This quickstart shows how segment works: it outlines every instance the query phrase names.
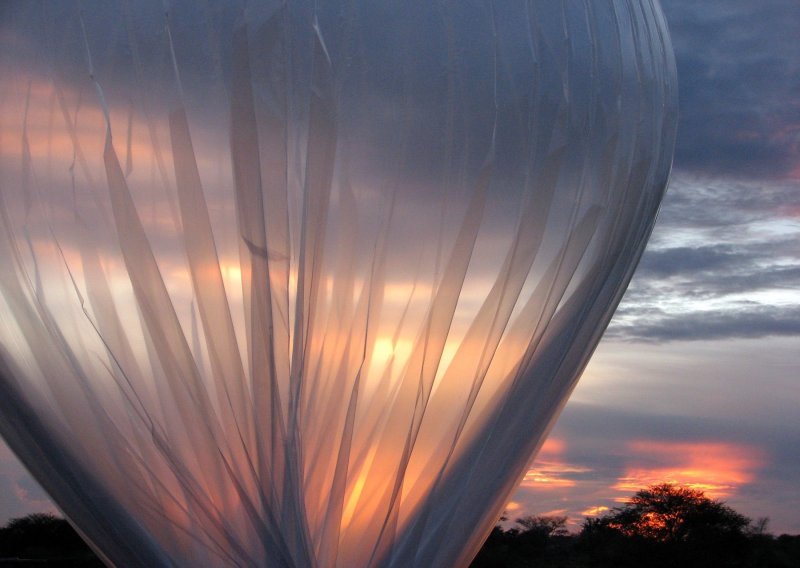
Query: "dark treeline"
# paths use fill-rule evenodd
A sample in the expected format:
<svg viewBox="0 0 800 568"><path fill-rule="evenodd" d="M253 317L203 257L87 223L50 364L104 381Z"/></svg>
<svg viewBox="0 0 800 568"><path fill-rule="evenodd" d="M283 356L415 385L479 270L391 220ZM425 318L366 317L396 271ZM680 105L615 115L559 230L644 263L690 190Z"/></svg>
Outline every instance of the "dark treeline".
<svg viewBox="0 0 800 568"><path fill-rule="evenodd" d="M0 566L42 566L68 568L102 568L103 565L96 556L67 521L50 514L35 513L21 518L13 519L0 529Z"/></svg>
<svg viewBox="0 0 800 568"><path fill-rule="evenodd" d="M622 507L613 509L603 516L586 518L579 534L571 534L566 528L567 517L535 516L517 519L514 528L495 527L470 568L576 567L611 568L736 568L800 568L800 535L775 537L767 532L767 519L752 521L720 502L706 497L702 491L670 484L660 484L639 491Z"/></svg>
<svg viewBox="0 0 800 568"><path fill-rule="evenodd" d="M708 498L699 490L662 483L639 491L622 507L616 508L601 517L586 518L579 534L571 534L566 527L566 517L531 516L517 519L513 528L495 527L470 568L551 568L555 567L632 568L735 568L800 568L800 535L776 537L768 533L766 518L753 522L721 502ZM10 522L0 529L0 566L41 566L86 568L100 568L102 564L66 520L48 514L33 514Z"/></svg>

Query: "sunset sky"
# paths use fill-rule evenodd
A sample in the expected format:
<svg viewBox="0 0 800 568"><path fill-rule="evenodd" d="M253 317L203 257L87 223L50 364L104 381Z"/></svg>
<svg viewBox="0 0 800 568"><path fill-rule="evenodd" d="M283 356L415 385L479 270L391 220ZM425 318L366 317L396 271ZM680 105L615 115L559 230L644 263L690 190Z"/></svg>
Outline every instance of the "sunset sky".
<svg viewBox="0 0 800 568"><path fill-rule="evenodd" d="M796 0L706 0L661 0L671 28L678 64L681 116L673 177L651 242L619 310L556 427L506 509L511 519L528 514L568 515L572 528L578 528L584 515L601 514L647 484L665 481L692 484L753 518L769 516L771 533L800 533L800 223L800 5ZM0 521L54 507L5 446L0 446Z"/></svg>
<svg viewBox="0 0 800 568"><path fill-rule="evenodd" d="M674 172L653 237L631 285L609 329L549 439L509 507L509 518L531 513L568 515L573 522L616 505L616 501L653 482L673 481L695 485L753 518L769 516L771 532L800 533L800 270L800 18L800 5L793 0L772 0L756 3L745 0L706 1L663 0L677 55L681 113Z"/></svg>

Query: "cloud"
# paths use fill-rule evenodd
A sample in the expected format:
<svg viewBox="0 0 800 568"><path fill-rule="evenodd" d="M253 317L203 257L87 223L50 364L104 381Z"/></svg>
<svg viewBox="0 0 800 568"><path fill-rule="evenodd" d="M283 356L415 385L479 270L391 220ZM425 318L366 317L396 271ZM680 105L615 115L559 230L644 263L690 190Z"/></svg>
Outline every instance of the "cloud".
<svg viewBox="0 0 800 568"><path fill-rule="evenodd" d="M552 458L539 456L506 510L517 516L558 514L567 516L571 527L576 530L585 516L596 516L625 501L638 490L653 484L667 482L682 484L702 490L714 498L727 498L737 495L743 487L754 481L766 461L763 451L747 445L715 440L665 440L631 437L632 429L627 436L604 438L605 444L595 444L593 452L578 451L572 465L565 469L554 468ZM596 459L603 453L615 456L612 463ZM538 478L541 471L554 472L551 476Z"/></svg>
<svg viewBox="0 0 800 568"><path fill-rule="evenodd" d="M686 169L678 168L673 175L658 222L660 227L670 229L654 236L654 245L658 248L673 246L682 239L687 231L699 231L698 236L704 238L703 244L742 236L742 232L749 224L773 221L777 218L796 220L800 217L800 196L797 180L753 180L734 177L730 174L717 176L699 175Z"/></svg>
<svg viewBox="0 0 800 568"><path fill-rule="evenodd" d="M752 482L765 461L762 451L746 445L714 441L668 441L644 439L634 439L627 442L628 462L624 472L613 487L628 495L643 487L666 482L689 486L703 491L712 498L724 498L734 494L740 486Z"/></svg>
<svg viewBox="0 0 800 568"><path fill-rule="evenodd" d="M724 500L740 512L750 517L771 516L776 531L795 530L794 509L785 510L783 500L797 501L795 486L799 464L785 461L781 454L793 448L791 439L784 440L767 426L732 428L726 420L695 415L666 415L654 413L646 408L631 410L571 401L554 430L558 452L549 451L539 455L531 466L533 471L552 467L554 461L586 472L579 474L562 472L560 477L571 480L572 484L556 485L531 483L522 485L513 497L513 517L544 513L556 509L565 509L571 530L579 530L584 517L599 515L627 500L634 492L651 484L670 481L698 488L715 498Z"/></svg>
<svg viewBox="0 0 800 568"><path fill-rule="evenodd" d="M789 308L770 306L756 306L749 309L731 310L727 309L709 312L696 312L690 314L651 316L648 323L637 322L631 325L617 324L609 328L606 337L611 338L647 341L699 340L738 338L755 338L769 336L791 336L800 335L800 306Z"/></svg>
<svg viewBox="0 0 800 568"><path fill-rule="evenodd" d="M521 484L522 487L528 487L540 490L557 490L562 488L575 486L578 479L591 472L590 468L567 463L563 457L566 446L562 439L549 437L538 454L535 464L527 471Z"/></svg>
<svg viewBox="0 0 800 568"><path fill-rule="evenodd" d="M587 508L579 513L584 516L588 516L592 517L601 515L611 510L606 506L593 506Z"/></svg>
<svg viewBox="0 0 800 568"><path fill-rule="evenodd" d="M24 468L16 459L4 442L0 439L0 524L4 524L9 519L24 516L34 512L57 513L55 506L41 487L30 476Z"/></svg>
<svg viewBox="0 0 800 568"><path fill-rule="evenodd" d="M795 39L800 16L800 4L792 0L773 0L757 3L746 0L715 0L699 3L692 0L664 0L662 4L672 32L678 68L681 112L676 162L680 167L713 174L725 173L756 178L777 179L797 175L800 144L800 46Z"/></svg>
<svg viewBox="0 0 800 568"><path fill-rule="evenodd" d="M678 247L662 250L653 251L644 257L638 269L638 274L654 277L667 277L686 272L707 271L727 268L739 264L743 259L743 254L737 253L729 244L719 246L697 247Z"/></svg>
<svg viewBox="0 0 800 568"><path fill-rule="evenodd" d="M41 487L30 477L22 475L13 483L13 491L21 505L32 508L47 511L55 509L49 497Z"/></svg>
<svg viewBox="0 0 800 568"><path fill-rule="evenodd" d="M788 181L713 179L679 170L664 202L657 226L632 282L606 334L609 339L653 342L800 335L800 249L796 246L800 235L800 218L795 214L800 208L800 183Z"/></svg>

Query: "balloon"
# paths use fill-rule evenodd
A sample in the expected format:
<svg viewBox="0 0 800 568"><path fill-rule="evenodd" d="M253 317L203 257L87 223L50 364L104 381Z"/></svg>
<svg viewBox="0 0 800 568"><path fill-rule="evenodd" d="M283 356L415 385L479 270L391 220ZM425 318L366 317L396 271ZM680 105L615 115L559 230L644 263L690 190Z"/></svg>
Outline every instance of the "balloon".
<svg viewBox="0 0 800 568"><path fill-rule="evenodd" d="M670 170L676 125L676 72L664 18L656 1L507 1L186 2L164 4L154 1L7 3L0 12L0 322L0 433L55 501L110 566L467 566L562 407L621 298L653 225Z"/></svg>

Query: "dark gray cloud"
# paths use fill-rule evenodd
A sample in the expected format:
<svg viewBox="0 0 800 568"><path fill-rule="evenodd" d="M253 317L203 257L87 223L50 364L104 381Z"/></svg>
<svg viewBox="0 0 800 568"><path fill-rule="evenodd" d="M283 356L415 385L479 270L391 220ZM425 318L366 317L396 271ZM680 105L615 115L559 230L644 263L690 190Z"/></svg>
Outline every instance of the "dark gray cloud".
<svg viewBox="0 0 800 568"><path fill-rule="evenodd" d="M729 235L731 230L740 232L746 224L759 221L770 220L783 216L796 218L800 216L800 184L795 180L778 181L737 179L730 176L711 177L691 174L684 170L678 170L672 180L659 219L659 225L671 229L654 235L653 246L658 248L663 247L662 240L670 238L675 229L698 229L724 231Z"/></svg>
<svg viewBox="0 0 800 568"><path fill-rule="evenodd" d="M730 174L777 179L797 172L800 143L800 43L796 40L800 27L800 4L793 0L766 0L758 3L747 0L713 0L702 2L691 0L663 0L662 4L671 28L678 64L681 112L676 158L676 164L680 167L713 174Z"/></svg>
<svg viewBox="0 0 800 568"><path fill-rule="evenodd" d="M622 321L609 327L606 337L610 339L626 339L646 341L699 340L740 338L755 338L769 336L791 336L800 335L800 306L788 307L755 305L737 310L730 309L709 311L699 311L687 314L664 314L660 316L639 318L632 324L627 324ZM637 321L644 319L648 321Z"/></svg>
<svg viewBox="0 0 800 568"><path fill-rule="evenodd" d="M640 265L636 281L631 287L626 297L627 303L620 308L619 313L628 313L633 309L643 309L642 304L663 295L667 295L695 300L716 298L728 295L739 295L753 292L797 289L800 279L800 263L784 264L777 261L789 261L789 256L779 256L778 251L784 246L790 247L792 243L779 242L774 245L770 242L733 251L730 245L699 247L679 247L648 252ZM735 309L741 301L730 307Z"/></svg>
<svg viewBox="0 0 800 568"><path fill-rule="evenodd" d="M700 441L713 435L716 439L734 441L738 439L731 431L725 431L725 425L719 420L701 416L680 416L656 414L648 409L612 408L608 406L571 401L560 418L555 435L569 440L565 454L567 460L578 462L589 461L588 465L593 469L602 468L621 468L618 456L609 451L609 446L616 445L618 441L643 438L656 440L665 438L687 441Z"/></svg>
<svg viewBox="0 0 800 568"><path fill-rule="evenodd" d="M732 443L741 442L745 435L752 443L772 448L776 451L784 451L786 444L783 436L777 441L774 435L774 425L743 420L733 425L725 418L696 415L659 414L646 407L638 409L629 407L615 408L605 405L574 401L570 401L560 418L554 435L571 440L566 449L566 457L572 461L581 461L588 454L598 454L591 459L593 464L608 454L608 446L630 439L673 440L688 442L698 442L710 439ZM797 435L792 432L786 436ZM800 461L795 464L800 468Z"/></svg>
<svg viewBox="0 0 800 568"><path fill-rule="evenodd" d="M749 260L745 255L735 252L732 246L726 245L698 247L676 247L668 249L652 251L643 259L638 268L638 274L654 277L666 277L689 271L693 272L698 271L703 272L728 268L738 265L743 260Z"/></svg>
<svg viewBox="0 0 800 568"><path fill-rule="evenodd" d="M648 342L800 335L800 236L800 183L789 181L711 179L682 172L677 175L665 199L657 227L624 300L607 332L607 338Z"/></svg>

